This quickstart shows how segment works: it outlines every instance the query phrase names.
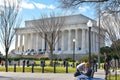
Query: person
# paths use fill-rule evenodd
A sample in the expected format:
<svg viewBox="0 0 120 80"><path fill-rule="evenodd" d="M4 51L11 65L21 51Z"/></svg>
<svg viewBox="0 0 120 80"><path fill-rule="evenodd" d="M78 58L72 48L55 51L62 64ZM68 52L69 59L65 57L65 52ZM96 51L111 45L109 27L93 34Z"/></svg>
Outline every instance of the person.
<svg viewBox="0 0 120 80"><path fill-rule="evenodd" d="M9 60L9 64L11 67L11 60Z"/></svg>
<svg viewBox="0 0 120 80"><path fill-rule="evenodd" d="M86 63L85 64L85 71L81 73L81 74L77 76L77 80L81 79L90 78L92 74L92 70L90 66L90 63L88 62Z"/></svg>
<svg viewBox="0 0 120 80"><path fill-rule="evenodd" d="M18 66L20 66L20 59L18 62Z"/></svg>
<svg viewBox="0 0 120 80"><path fill-rule="evenodd" d="M23 60L23 66L25 66L25 60Z"/></svg>
<svg viewBox="0 0 120 80"><path fill-rule="evenodd" d="M76 68L76 71L74 75L75 77L83 73L84 73L85 69L85 62L78 64Z"/></svg>
<svg viewBox="0 0 120 80"><path fill-rule="evenodd" d="M93 62L93 67L94 71L98 72L97 71L97 61L96 57L94 57Z"/></svg>
<svg viewBox="0 0 120 80"><path fill-rule="evenodd" d="M111 68L113 69L112 72L114 72L115 68L115 59L113 57L110 63L111 63Z"/></svg>
<svg viewBox="0 0 120 80"><path fill-rule="evenodd" d="M108 75L110 66L110 56L107 55L109 54L104 53L105 57L104 65L105 75Z"/></svg>
<svg viewBox="0 0 120 80"><path fill-rule="evenodd" d="M29 67L29 60L27 60L27 67Z"/></svg>
<svg viewBox="0 0 120 80"><path fill-rule="evenodd" d="M90 68L90 63L88 61L85 66L86 67L86 71L87 72L83 73L89 77L91 77L92 71L91 66Z"/></svg>
<svg viewBox="0 0 120 80"><path fill-rule="evenodd" d="M111 58L108 54L104 53L105 57L105 63L107 63L110 68L110 62Z"/></svg>
<svg viewBox="0 0 120 80"><path fill-rule="evenodd" d="M2 60L1 63L2 67L5 63L4 60Z"/></svg>
<svg viewBox="0 0 120 80"><path fill-rule="evenodd" d="M65 67L66 61L64 59L63 63L64 68Z"/></svg>

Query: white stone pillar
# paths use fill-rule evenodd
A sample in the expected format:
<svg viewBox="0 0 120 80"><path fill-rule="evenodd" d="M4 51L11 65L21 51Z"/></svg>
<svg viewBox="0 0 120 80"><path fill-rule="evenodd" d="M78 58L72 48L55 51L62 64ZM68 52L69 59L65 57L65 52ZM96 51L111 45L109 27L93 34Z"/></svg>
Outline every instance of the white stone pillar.
<svg viewBox="0 0 120 80"><path fill-rule="evenodd" d="M31 46L30 44L32 50L33 48L33 33L31 33Z"/></svg>
<svg viewBox="0 0 120 80"><path fill-rule="evenodd" d="M25 34L24 37L24 50L27 50L28 48L28 34Z"/></svg>
<svg viewBox="0 0 120 80"><path fill-rule="evenodd" d="M15 49L18 50L18 34L16 34L16 38L15 45Z"/></svg>
<svg viewBox="0 0 120 80"><path fill-rule="evenodd" d="M89 51L89 37L88 33L89 35L89 30L86 30L86 41L85 39L86 43L86 48L88 54Z"/></svg>
<svg viewBox="0 0 120 80"><path fill-rule="evenodd" d="M35 46L36 44L36 49L39 49L39 44L40 46L39 41L39 33L36 33L36 41Z"/></svg>
<svg viewBox="0 0 120 80"><path fill-rule="evenodd" d="M78 48L78 29L76 29L75 32L75 49L77 52Z"/></svg>
<svg viewBox="0 0 120 80"><path fill-rule="evenodd" d="M33 35L33 49L36 50L36 39L37 37L35 32Z"/></svg>
<svg viewBox="0 0 120 80"><path fill-rule="evenodd" d="M71 36L71 30L69 30L68 35L68 50L71 51L72 47L71 40L72 42L71 38L72 34Z"/></svg>
<svg viewBox="0 0 120 80"><path fill-rule="evenodd" d="M42 38L42 51L46 50L45 49L45 39ZM45 36L44 33L43 36Z"/></svg>
<svg viewBox="0 0 120 80"><path fill-rule="evenodd" d="M64 51L64 31L62 31L62 38L61 42L62 46L61 44L61 50Z"/></svg>
<svg viewBox="0 0 120 80"><path fill-rule="evenodd" d="M94 34L95 38L94 36L95 44L94 48L95 48L95 49L94 49L96 54L96 44L97 43L96 40L96 31Z"/></svg>
<svg viewBox="0 0 120 80"><path fill-rule="evenodd" d="M92 46L93 50L93 53L95 53L95 32L93 32L93 48Z"/></svg>
<svg viewBox="0 0 120 80"><path fill-rule="evenodd" d="M22 51L23 41L23 34L21 34L20 37L20 49L18 50Z"/></svg>
<svg viewBox="0 0 120 80"><path fill-rule="evenodd" d="M85 29L82 29L82 49L84 52L85 48Z"/></svg>
<svg viewBox="0 0 120 80"><path fill-rule="evenodd" d="M97 32L96 34L96 51L98 54L99 42L99 36Z"/></svg>
<svg viewBox="0 0 120 80"><path fill-rule="evenodd" d="M29 50L31 47L31 36L28 32L27 36L28 42L27 41L28 44L27 45Z"/></svg>

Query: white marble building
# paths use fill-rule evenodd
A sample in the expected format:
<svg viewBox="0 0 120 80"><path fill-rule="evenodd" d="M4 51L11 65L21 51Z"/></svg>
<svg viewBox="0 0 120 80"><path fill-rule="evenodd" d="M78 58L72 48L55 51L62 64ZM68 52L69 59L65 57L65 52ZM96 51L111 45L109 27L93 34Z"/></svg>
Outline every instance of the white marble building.
<svg viewBox="0 0 120 80"><path fill-rule="evenodd" d="M73 39L75 39L75 55L76 53L75 57L78 58L83 55L84 55L88 54L89 48L89 43L88 28L87 24L88 20L92 20L93 23L95 23L97 22L83 15L80 14L78 15L65 16L65 24L62 30L61 29L62 36L59 42L59 46L58 43L56 44L54 52L56 54L63 57L69 56L73 54ZM40 37L39 34L40 33L35 32L32 27L29 27L29 26L32 21L32 20L29 21L25 21L25 26L27 27L16 29L17 30L16 37L15 49L18 51L25 51L29 49L35 49L33 50L41 49L41 51L44 51L45 49L45 40ZM99 42L98 33L98 27L94 25L91 29L91 53L95 53L96 55L98 52L98 40ZM105 45L104 40L100 40L101 42L100 46L104 46Z"/></svg>

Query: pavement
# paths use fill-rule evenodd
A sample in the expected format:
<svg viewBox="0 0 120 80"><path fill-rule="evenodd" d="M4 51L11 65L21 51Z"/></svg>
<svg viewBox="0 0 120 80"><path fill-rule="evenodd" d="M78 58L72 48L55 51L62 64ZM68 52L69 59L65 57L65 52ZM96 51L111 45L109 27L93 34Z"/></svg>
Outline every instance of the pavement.
<svg viewBox="0 0 120 80"><path fill-rule="evenodd" d="M75 76L74 78L74 73L29 73L25 72L27 73L17 72L0 72L0 80L76 80ZM98 70L96 73L95 71L94 78L103 78L104 80L105 76L104 70ZM116 72L111 72L112 75L116 74L114 73ZM117 74L120 74L120 71L117 71Z"/></svg>

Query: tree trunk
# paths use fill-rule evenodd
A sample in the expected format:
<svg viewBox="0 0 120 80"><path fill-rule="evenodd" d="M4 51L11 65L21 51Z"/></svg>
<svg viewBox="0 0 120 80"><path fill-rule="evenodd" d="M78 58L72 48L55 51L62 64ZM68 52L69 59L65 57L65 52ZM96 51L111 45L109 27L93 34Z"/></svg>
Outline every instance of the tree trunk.
<svg viewBox="0 0 120 80"><path fill-rule="evenodd" d="M51 62L50 60L50 66L53 66L53 49L54 48L50 47L50 58Z"/></svg>
<svg viewBox="0 0 120 80"><path fill-rule="evenodd" d="M9 48L6 48L5 53L6 51L6 57L5 62L6 72L8 72L8 54Z"/></svg>

